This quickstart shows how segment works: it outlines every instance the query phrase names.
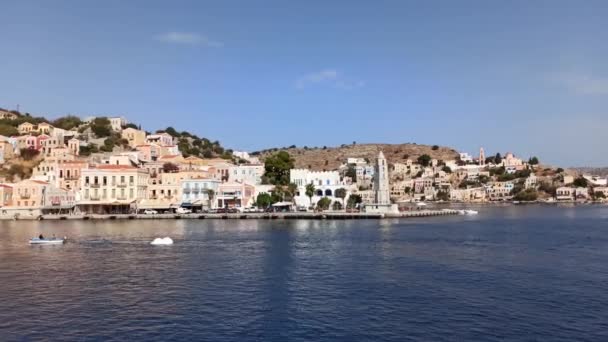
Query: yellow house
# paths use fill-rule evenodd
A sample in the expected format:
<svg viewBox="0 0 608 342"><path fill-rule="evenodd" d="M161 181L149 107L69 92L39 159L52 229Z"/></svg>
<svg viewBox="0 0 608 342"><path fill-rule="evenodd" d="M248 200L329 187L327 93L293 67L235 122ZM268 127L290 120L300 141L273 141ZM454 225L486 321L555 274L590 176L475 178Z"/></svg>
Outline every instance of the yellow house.
<svg viewBox="0 0 608 342"><path fill-rule="evenodd" d="M17 127L19 134L26 134L30 133L34 131L34 126L33 124L28 122L24 122Z"/></svg>
<svg viewBox="0 0 608 342"><path fill-rule="evenodd" d="M47 123L43 122L37 125L37 130L39 134L43 134L50 135L53 129L53 126Z"/></svg>
<svg viewBox="0 0 608 342"><path fill-rule="evenodd" d="M127 140L128 141L131 148L135 148L136 146L145 144L146 138L146 134L144 131L138 130L130 127L125 129L123 129L121 134L122 138Z"/></svg>
<svg viewBox="0 0 608 342"><path fill-rule="evenodd" d="M96 166L82 169L80 175L80 194L81 202L77 205L83 211L88 213L107 214L122 214L130 213L139 201L147 198L147 191L149 175L147 171L142 169L127 165L119 165L101 164Z"/></svg>
<svg viewBox="0 0 608 342"><path fill-rule="evenodd" d="M45 206L45 192L49 186L49 183L35 180L27 179L13 185L13 189L12 206L17 209L27 209L40 208Z"/></svg>
<svg viewBox="0 0 608 342"><path fill-rule="evenodd" d="M0 119L13 120L17 118L18 116L15 114L5 110L0 110Z"/></svg>

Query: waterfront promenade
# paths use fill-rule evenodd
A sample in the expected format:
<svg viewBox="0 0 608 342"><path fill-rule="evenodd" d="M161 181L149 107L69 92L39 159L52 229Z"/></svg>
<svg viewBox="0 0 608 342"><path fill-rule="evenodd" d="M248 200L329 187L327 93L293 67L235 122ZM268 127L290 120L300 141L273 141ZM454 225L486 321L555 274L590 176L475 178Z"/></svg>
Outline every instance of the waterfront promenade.
<svg viewBox="0 0 608 342"><path fill-rule="evenodd" d="M420 217L455 215L459 214L459 210L446 209L441 210L418 210L408 211L392 214L366 213L327 212L315 213L306 212L264 213L223 213L219 214L205 213L179 214L132 214L98 215L94 214L86 215L50 215L28 216L23 215L18 217L0 217L0 219L9 220L116 220L134 220L173 219L301 219L324 220L365 219L399 218Z"/></svg>

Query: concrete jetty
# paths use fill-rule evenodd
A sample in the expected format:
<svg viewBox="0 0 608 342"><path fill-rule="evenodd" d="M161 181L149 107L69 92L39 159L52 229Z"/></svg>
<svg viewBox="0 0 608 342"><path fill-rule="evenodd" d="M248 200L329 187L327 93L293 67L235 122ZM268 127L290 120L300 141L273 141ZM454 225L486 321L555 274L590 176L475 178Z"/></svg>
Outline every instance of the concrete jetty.
<svg viewBox="0 0 608 342"><path fill-rule="evenodd" d="M406 211L392 214L366 213L328 212L315 213L309 212L245 213L202 213L180 214L103 214L105 215L93 214L53 215L48 214L35 217L21 216L16 220L142 220L165 219L270 219L284 219L282 220L297 219L330 220L373 219L392 218L403 218L424 217L454 215L460 214L458 210L446 209L441 210L420 210ZM6 217L3 219L16 219L12 217Z"/></svg>

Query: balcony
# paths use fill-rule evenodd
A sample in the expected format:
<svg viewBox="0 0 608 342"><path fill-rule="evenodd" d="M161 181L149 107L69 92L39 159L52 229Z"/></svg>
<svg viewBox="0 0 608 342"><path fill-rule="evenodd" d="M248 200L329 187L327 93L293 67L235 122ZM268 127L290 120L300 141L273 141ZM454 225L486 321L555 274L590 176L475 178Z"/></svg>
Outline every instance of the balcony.
<svg viewBox="0 0 608 342"><path fill-rule="evenodd" d="M72 181L76 180L78 180L81 178L78 176L67 176L63 179Z"/></svg>
<svg viewBox="0 0 608 342"><path fill-rule="evenodd" d="M125 182L119 182L118 184L117 182L117 187L121 188L125 188L127 187L127 183Z"/></svg>
<svg viewBox="0 0 608 342"><path fill-rule="evenodd" d="M91 201L99 201L101 199L100 195L91 195L90 198Z"/></svg>
<svg viewBox="0 0 608 342"><path fill-rule="evenodd" d="M30 199L31 197L31 195L27 193L23 194L20 194L20 198L23 199Z"/></svg>
<svg viewBox="0 0 608 342"><path fill-rule="evenodd" d="M192 192L196 194L200 193L201 189L200 191L200 188L193 188Z"/></svg>
<svg viewBox="0 0 608 342"><path fill-rule="evenodd" d="M153 199L158 199L158 196L156 195L152 195L148 198Z"/></svg>
<svg viewBox="0 0 608 342"><path fill-rule="evenodd" d="M123 195L119 195L118 197L117 195L117 200L127 200L127 196Z"/></svg>
<svg viewBox="0 0 608 342"><path fill-rule="evenodd" d="M90 184L90 187L93 188L100 188L100 185L102 184L97 183L94 183Z"/></svg>
<svg viewBox="0 0 608 342"><path fill-rule="evenodd" d="M184 194L188 194L191 193L191 189L189 188L184 188L183 191Z"/></svg>

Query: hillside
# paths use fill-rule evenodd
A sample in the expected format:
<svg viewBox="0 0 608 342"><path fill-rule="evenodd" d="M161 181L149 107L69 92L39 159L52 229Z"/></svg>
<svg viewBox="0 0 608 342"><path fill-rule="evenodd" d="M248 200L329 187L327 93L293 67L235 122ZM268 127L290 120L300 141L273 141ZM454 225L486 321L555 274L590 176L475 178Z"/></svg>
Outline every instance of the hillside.
<svg viewBox="0 0 608 342"><path fill-rule="evenodd" d="M436 159L441 160L454 160L458 158L459 154L452 148L413 144L354 144L350 145L343 145L339 147L307 148L299 148L295 147L272 149L252 153L252 155L258 155L262 161L269 155L281 151L287 151L295 160L295 168L305 168L317 171L336 169L350 157L359 158L366 158L371 161L378 156L379 151L383 151L385 156L390 163L404 162L407 158L415 160L420 155L427 154Z"/></svg>

